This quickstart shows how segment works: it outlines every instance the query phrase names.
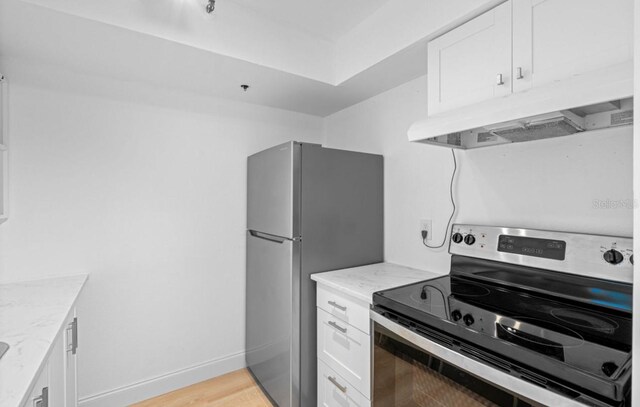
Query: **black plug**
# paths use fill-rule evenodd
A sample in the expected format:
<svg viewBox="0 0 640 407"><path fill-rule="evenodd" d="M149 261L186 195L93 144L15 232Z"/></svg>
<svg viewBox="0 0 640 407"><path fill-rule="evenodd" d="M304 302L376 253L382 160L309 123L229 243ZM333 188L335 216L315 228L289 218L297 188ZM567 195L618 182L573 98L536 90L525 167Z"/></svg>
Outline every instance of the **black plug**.
<svg viewBox="0 0 640 407"><path fill-rule="evenodd" d="M423 230L422 229L421 234L423 241L426 240L428 233L428 231L427 230Z"/></svg>

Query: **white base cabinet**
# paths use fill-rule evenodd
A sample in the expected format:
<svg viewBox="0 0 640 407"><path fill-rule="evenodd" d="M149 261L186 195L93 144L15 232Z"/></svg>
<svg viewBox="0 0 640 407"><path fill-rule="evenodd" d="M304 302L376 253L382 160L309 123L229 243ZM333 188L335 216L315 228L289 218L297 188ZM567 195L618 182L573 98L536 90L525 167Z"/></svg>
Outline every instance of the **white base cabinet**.
<svg viewBox="0 0 640 407"><path fill-rule="evenodd" d="M327 407L367 407L371 406L370 400L352 387L348 381L334 371L321 360L318 360L318 406Z"/></svg>
<svg viewBox="0 0 640 407"><path fill-rule="evenodd" d="M371 344L369 310L369 304L318 283L317 290L317 346L318 368L318 406L337 407L353 406L362 407L371 406Z"/></svg>
<svg viewBox="0 0 640 407"><path fill-rule="evenodd" d="M371 337L367 334L352 326L341 321L322 310L318 308L317 323L317 343L318 357L334 370L356 387L359 392L370 399L370 345Z"/></svg>
<svg viewBox="0 0 640 407"><path fill-rule="evenodd" d="M65 326L56 338L50 354L33 386L29 392L29 396L22 407L77 407L77 401L77 360L76 356L77 340L77 321L74 307L66 320Z"/></svg>
<svg viewBox="0 0 640 407"><path fill-rule="evenodd" d="M46 362L40 374L36 380L28 398L23 407L47 407L48 403L49 381L49 364L50 363Z"/></svg>

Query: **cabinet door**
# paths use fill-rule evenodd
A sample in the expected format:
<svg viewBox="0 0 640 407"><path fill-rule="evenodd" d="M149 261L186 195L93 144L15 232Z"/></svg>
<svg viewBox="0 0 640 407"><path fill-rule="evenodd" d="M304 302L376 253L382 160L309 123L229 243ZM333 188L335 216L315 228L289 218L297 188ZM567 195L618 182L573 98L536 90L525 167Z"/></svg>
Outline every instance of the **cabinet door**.
<svg viewBox="0 0 640 407"><path fill-rule="evenodd" d="M64 369L66 354L65 356L64 335L59 335L56 339L50 356L48 361L49 387L49 402L48 407L65 407L65 380Z"/></svg>
<svg viewBox="0 0 640 407"><path fill-rule="evenodd" d="M633 53L633 0L513 0L513 62L514 92L546 84L573 76L595 71L631 60ZM607 79L605 72L603 80Z"/></svg>
<svg viewBox="0 0 640 407"><path fill-rule="evenodd" d="M432 41L428 45L428 74L429 116L443 111L493 98L511 94L511 1L504 3Z"/></svg>
<svg viewBox="0 0 640 407"><path fill-rule="evenodd" d="M46 363L37 379L36 380L34 386L31 391L30 394L23 407L33 407L42 405L43 395L48 396L49 377L48 376L48 363ZM47 395L44 395L46 391Z"/></svg>
<svg viewBox="0 0 640 407"><path fill-rule="evenodd" d="M65 344L64 351L64 363L65 407L75 407L78 405L77 396L77 371L78 323L76 318L76 311L75 308L70 312L70 315L67 320L67 328L63 336ZM75 320L75 329L73 325ZM74 328L76 332L74 335Z"/></svg>

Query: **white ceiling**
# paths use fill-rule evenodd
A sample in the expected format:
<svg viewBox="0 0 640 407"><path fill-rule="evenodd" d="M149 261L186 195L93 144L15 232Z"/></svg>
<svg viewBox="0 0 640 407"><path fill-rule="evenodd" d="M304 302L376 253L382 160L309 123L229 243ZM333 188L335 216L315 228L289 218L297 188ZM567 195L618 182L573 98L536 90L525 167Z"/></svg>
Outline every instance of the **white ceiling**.
<svg viewBox="0 0 640 407"><path fill-rule="evenodd" d="M330 40L335 42L390 0L262 0L218 0L217 5L224 11L224 1L233 2L250 9L270 19Z"/></svg>
<svg viewBox="0 0 640 407"><path fill-rule="evenodd" d="M205 0L23 0L0 0L0 69L6 74L30 75L29 82L65 89L107 94L117 92L124 99L137 85L189 93L200 96L237 100L320 116L326 116L426 73L426 44L428 40L480 12L489 5L503 0L406 0L326 0L312 3L308 0L218 0L216 13L208 16L204 11ZM342 38L353 37L341 53L350 57L349 61L336 60L336 44L310 32L326 30L334 37L354 27L359 24ZM336 81L336 67L352 65L358 69L346 69L352 73ZM274 16L280 12L288 22L277 22ZM246 83L252 86L248 92L242 92L239 85ZM374 50L383 50L370 59ZM292 27L294 23L305 27Z"/></svg>

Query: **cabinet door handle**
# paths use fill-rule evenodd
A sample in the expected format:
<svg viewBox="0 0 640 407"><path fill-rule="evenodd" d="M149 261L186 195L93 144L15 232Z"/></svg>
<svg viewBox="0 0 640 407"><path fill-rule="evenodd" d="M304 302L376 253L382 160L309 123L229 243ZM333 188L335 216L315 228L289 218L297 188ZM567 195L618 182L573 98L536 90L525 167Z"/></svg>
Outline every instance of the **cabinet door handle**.
<svg viewBox="0 0 640 407"><path fill-rule="evenodd" d="M348 307L340 305L334 301L328 301L328 304L343 311L346 311Z"/></svg>
<svg viewBox="0 0 640 407"><path fill-rule="evenodd" d="M524 78L523 71L522 67L517 67L516 70L516 79L519 80Z"/></svg>
<svg viewBox="0 0 640 407"><path fill-rule="evenodd" d="M68 324L67 329L67 352L71 352L74 356L77 350L78 344L77 318L78 317L74 317L73 321Z"/></svg>
<svg viewBox="0 0 640 407"><path fill-rule="evenodd" d="M347 389L347 387L339 384L336 379L335 377L329 376L328 375L328 380L338 388L341 392L346 393Z"/></svg>
<svg viewBox="0 0 640 407"><path fill-rule="evenodd" d="M504 85L503 76L503 74L497 74L496 83L498 86L503 85Z"/></svg>
<svg viewBox="0 0 640 407"><path fill-rule="evenodd" d="M333 321L329 321L328 324L338 330L343 333L345 333L347 332L347 328L344 328L340 326L335 322Z"/></svg>
<svg viewBox="0 0 640 407"><path fill-rule="evenodd" d="M44 387L40 396L34 398L33 401L33 406L36 407L48 407L49 405L48 399L49 401L48 392L48 387Z"/></svg>

